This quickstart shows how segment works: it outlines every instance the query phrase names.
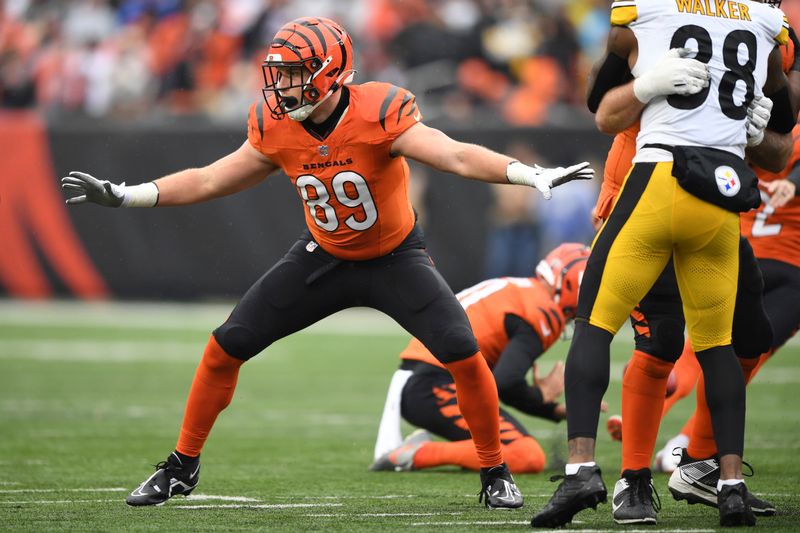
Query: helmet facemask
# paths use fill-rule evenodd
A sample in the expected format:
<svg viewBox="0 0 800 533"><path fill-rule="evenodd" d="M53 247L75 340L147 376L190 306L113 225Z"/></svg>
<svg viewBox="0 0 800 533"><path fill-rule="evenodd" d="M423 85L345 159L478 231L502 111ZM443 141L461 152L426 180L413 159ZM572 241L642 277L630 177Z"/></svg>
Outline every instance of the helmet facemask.
<svg viewBox="0 0 800 533"><path fill-rule="evenodd" d="M323 97L314 85L314 80L331 61L329 56L324 63L319 58L315 57L300 61L283 61L279 55L271 53L262 64L262 68L265 84L262 91L269 106L273 118L280 119L286 115L295 120L301 121L306 119L316 107L331 95L331 90ZM296 93L295 89L300 89L300 97L288 94L290 92Z"/></svg>

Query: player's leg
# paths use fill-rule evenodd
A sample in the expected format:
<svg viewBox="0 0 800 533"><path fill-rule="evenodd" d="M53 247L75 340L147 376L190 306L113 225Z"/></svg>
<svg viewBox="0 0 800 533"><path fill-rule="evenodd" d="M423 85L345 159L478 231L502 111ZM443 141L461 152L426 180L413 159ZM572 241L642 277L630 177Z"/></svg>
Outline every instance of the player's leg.
<svg viewBox="0 0 800 533"><path fill-rule="evenodd" d="M564 480L544 509L531 519L533 527L557 527L569 522L576 513L587 507L593 507L606 500L606 490L594 459L594 450L601 400L608 386L609 373L610 343L615 333L646 294L665 267L671 254L671 192L669 179L674 181L665 165L649 163L634 165L621 191L612 213L596 237L582 282L574 335L567 358L565 378L569 447L569 457Z"/></svg>
<svg viewBox="0 0 800 533"><path fill-rule="evenodd" d="M481 467L482 493L490 507L521 507L522 497L513 481L503 458L499 435L499 403L496 385L492 373L480 352L465 312L450 288L435 268L430 258L423 249L412 248L399 251L361 266L362 273L371 280L370 296L367 305L384 312L420 341L447 369L454 379L459 407L470 429ZM493 487L492 493L499 491L497 497L489 497L488 485Z"/></svg>
<svg viewBox="0 0 800 533"><path fill-rule="evenodd" d="M199 454L219 414L231 402L241 365L276 340L301 329L338 310L354 304L348 297L357 290L341 291L346 283L331 278L340 277L335 270L310 284L306 282L308 277L332 264L332 258L318 248L310 252L305 249L308 241L302 240L296 243L288 253L247 291L224 324L215 330L207 345L197 369L188 397L182 425L176 449L165 462L159 464L156 472L132 492L126 500L129 505L150 505L162 503L175 494L188 494L194 489L199 478Z"/></svg>
<svg viewBox="0 0 800 533"><path fill-rule="evenodd" d="M681 189L676 196L676 220L683 221L676 227L675 267L689 334L705 378L704 392L709 408L713 430L720 454L720 479L717 484L721 525L756 523L750 507L746 503L746 492L741 471L744 440L745 390L742 372L732 346L732 327L739 275L739 226L738 215L701 201ZM682 483L679 467L670 479L670 489L674 495L687 487Z"/></svg>
<svg viewBox="0 0 800 533"><path fill-rule="evenodd" d="M666 394L667 382L674 365L682 351L684 326L683 313L673 266L670 262L632 316L638 319L634 324L636 348L623 378L622 389L622 420L634 422L622 426L622 471L637 471L649 468L656 441Z"/></svg>
<svg viewBox="0 0 800 533"><path fill-rule="evenodd" d="M479 460L466 423L458 407L455 385L451 376L446 370L419 362L413 362L412 366L416 369L403 389L401 411L404 419L429 435L434 434L444 438L450 442L435 441L421 436L419 430L415 432L399 447L375 461L370 469L399 471L416 470L447 465L453 465L476 471L480 470ZM516 473L536 473L544 469L545 455L538 443L516 419L501 409L500 414L500 435L504 456L510 469Z"/></svg>

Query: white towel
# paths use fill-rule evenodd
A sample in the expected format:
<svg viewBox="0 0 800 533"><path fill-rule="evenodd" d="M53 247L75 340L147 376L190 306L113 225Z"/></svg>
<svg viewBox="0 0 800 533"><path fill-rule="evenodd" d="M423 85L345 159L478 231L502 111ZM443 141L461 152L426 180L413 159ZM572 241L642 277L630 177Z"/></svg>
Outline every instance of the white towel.
<svg viewBox="0 0 800 533"><path fill-rule="evenodd" d="M374 454L374 460L378 458L401 445L403 441L400 425L401 419L401 403L402 391L407 381L413 373L412 371L398 369L393 375L389 387L375 445Z"/></svg>

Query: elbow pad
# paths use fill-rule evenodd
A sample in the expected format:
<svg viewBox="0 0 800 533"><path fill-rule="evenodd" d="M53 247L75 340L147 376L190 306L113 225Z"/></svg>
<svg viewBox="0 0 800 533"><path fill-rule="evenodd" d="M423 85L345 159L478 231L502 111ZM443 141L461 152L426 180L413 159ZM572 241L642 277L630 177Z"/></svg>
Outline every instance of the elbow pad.
<svg viewBox="0 0 800 533"><path fill-rule="evenodd" d="M607 92L615 87L622 85L633 78L627 60L612 52L608 54L598 72L595 80L587 97L587 106L592 113L596 113L602 99Z"/></svg>
<svg viewBox="0 0 800 533"><path fill-rule="evenodd" d="M791 102L788 87L784 87L775 93L768 96L773 102L772 112L767 127L770 130L780 134L785 134L790 133L796 124L796 119Z"/></svg>

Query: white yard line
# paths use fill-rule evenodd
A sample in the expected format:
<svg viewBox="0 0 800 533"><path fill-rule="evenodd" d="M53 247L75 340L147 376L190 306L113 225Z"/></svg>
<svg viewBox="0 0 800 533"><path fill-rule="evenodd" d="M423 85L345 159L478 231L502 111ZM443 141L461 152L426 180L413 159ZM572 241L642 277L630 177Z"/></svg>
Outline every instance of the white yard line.
<svg viewBox="0 0 800 533"><path fill-rule="evenodd" d="M240 508L259 509L282 509L303 508L326 507L343 507L342 503L297 503L293 504L227 504L209 505L205 504L197 505L169 505L169 508L188 509L236 509Z"/></svg>
<svg viewBox="0 0 800 533"><path fill-rule="evenodd" d="M0 489L0 494L36 493L74 492L125 492L129 489L118 487L111 487L107 488L62 488L40 489Z"/></svg>

